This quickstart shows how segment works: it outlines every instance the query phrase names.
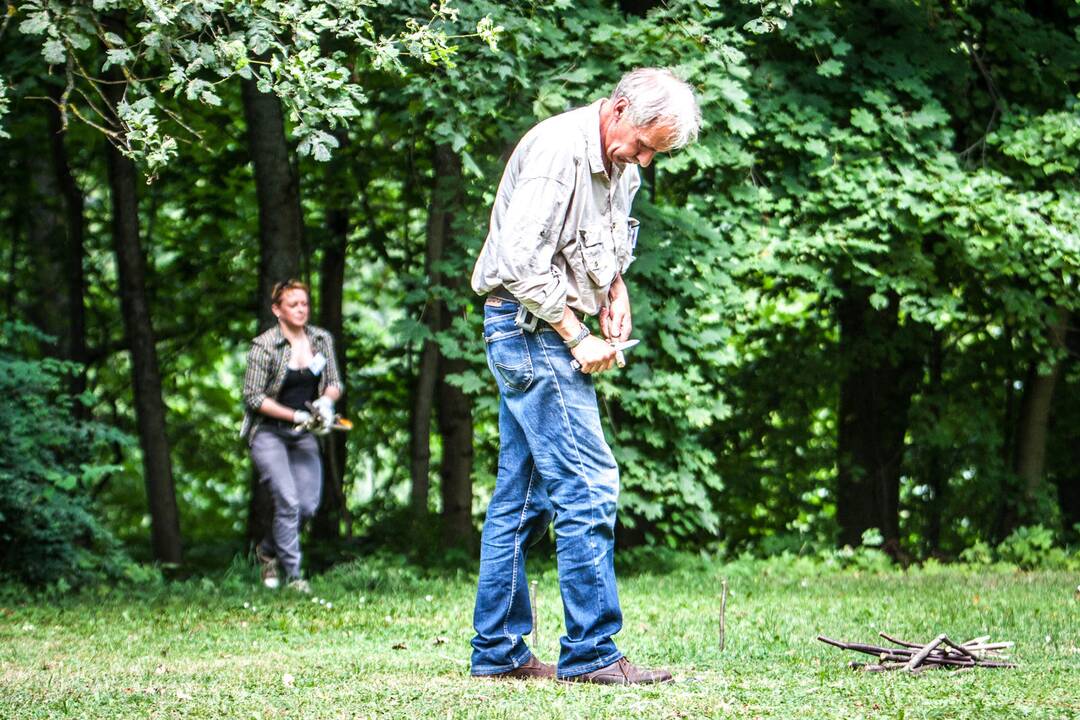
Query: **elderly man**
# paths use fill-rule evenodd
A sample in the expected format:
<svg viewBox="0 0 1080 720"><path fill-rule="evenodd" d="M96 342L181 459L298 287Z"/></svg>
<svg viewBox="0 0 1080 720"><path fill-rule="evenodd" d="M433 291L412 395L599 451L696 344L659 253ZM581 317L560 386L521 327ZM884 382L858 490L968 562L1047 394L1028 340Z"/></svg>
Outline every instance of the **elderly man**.
<svg viewBox="0 0 1080 720"><path fill-rule="evenodd" d="M491 217L489 233L471 278L474 291L486 295L484 333L488 362L500 390L498 476L483 530L479 584L474 613L472 675L496 677L555 677L555 668L539 661L522 640L533 628L524 564L527 551L554 518L560 587L566 619L556 677L567 681L627 684L671 681L671 673L637 668L624 657L611 639L623 626L613 566L614 528L620 472L603 434L592 375L613 368L618 354L613 344L628 340L632 328L629 295L622 277L634 258L637 222L628 215L640 181L637 165L648 166L655 154L686 145L697 136L701 116L692 88L665 69L644 68L625 74L610 97L543 121L528 132L515 149L502 176ZM591 334L582 318L597 314L603 339Z"/></svg>

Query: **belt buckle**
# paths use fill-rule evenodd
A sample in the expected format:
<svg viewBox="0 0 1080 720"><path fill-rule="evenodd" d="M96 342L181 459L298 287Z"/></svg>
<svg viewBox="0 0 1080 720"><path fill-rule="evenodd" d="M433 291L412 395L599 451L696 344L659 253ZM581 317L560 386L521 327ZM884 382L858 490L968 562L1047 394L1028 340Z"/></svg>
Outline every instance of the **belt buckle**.
<svg viewBox="0 0 1080 720"><path fill-rule="evenodd" d="M530 333L535 332L538 324L538 317L527 310L524 304L521 304L515 316L515 325L525 331Z"/></svg>

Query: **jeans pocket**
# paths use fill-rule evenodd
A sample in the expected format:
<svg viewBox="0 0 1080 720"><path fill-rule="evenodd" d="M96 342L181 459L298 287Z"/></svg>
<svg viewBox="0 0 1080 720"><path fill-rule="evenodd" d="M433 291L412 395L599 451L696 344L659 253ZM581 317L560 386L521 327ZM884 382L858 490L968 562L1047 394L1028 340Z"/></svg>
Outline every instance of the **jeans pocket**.
<svg viewBox="0 0 1080 720"><path fill-rule="evenodd" d="M485 332L485 339L492 365L502 378L507 387L523 393L533 383L534 375L531 357L523 330L516 328L512 330L499 330L492 332Z"/></svg>

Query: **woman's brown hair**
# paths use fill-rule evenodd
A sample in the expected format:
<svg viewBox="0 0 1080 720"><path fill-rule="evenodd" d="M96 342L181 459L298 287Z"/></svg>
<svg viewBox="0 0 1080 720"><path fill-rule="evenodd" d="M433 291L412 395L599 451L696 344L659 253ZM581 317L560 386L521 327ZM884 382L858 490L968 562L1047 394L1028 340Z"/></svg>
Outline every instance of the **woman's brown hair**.
<svg viewBox="0 0 1080 720"><path fill-rule="evenodd" d="M279 305L282 297L284 293L290 290L302 290L310 299L310 291L307 285L299 280L291 279L279 282L274 285L271 293L273 305Z"/></svg>

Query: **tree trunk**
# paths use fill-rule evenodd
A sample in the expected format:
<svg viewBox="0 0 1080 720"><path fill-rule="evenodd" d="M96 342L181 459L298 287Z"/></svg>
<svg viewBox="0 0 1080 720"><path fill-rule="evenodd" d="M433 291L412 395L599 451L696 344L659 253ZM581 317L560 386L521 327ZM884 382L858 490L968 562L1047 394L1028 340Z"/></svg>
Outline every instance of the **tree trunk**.
<svg viewBox="0 0 1080 720"><path fill-rule="evenodd" d="M444 545L470 549L474 547L475 533L472 521L472 472L474 455L473 440L473 422L471 398L446 380L448 375L465 371L468 366L464 360L442 358L439 363L438 406L437 420L442 441L442 461L440 471L442 510L442 530Z"/></svg>
<svg viewBox="0 0 1080 720"><path fill-rule="evenodd" d="M67 291L68 332L66 347L66 358L80 365L80 370L72 379L70 390L73 395L80 395L86 390L86 368L87 356L85 310L85 273L83 263L85 248L84 196L71 171L59 109L54 104L49 104L49 127L52 139L51 146L54 169L64 200L67 236L67 258L65 270L65 283ZM78 402L73 410L77 419L85 419L88 415L88 408ZM59 101L60 91L54 88L50 93Z"/></svg>
<svg viewBox="0 0 1080 720"><path fill-rule="evenodd" d="M166 416L150 313L146 295L145 259L140 241L137 201L137 171L132 161L122 155L111 143L107 143L107 163L112 205L112 229L120 286L120 297L127 342L131 354L135 407L151 521L153 555L159 562L176 563L181 562L181 539L165 420ZM112 107L116 107L126 89L120 74L114 71L108 74L112 83L104 86Z"/></svg>
<svg viewBox="0 0 1080 720"><path fill-rule="evenodd" d="M1039 360L1030 365L1022 395L1016 435L1016 450L1014 470L1022 482L1023 496L1018 508L1015 502L1009 505L1016 509L1006 513L1006 534L1021 524L1036 524L1041 521L1037 507L1037 500L1042 491L1045 473L1048 430L1055 388L1064 362L1060 360L1053 363L1048 374L1039 374ZM1052 342L1055 349L1063 349L1069 321L1069 312L1058 309L1056 319L1051 329Z"/></svg>
<svg viewBox="0 0 1080 720"><path fill-rule="evenodd" d="M445 545L472 549L475 534L472 522L472 507L473 427L471 398L447 380L447 376L467 370L465 359L443 357L440 353L437 365L437 423L442 442L442 458L440 470L440 489L442 504L442 538ZM453 227L455 209L460 207L464 180L459 157L445 144L435 148L435 181L428 225L429 245L440 246L448 251L456 252ZM441 282L451 296L457 296L466 289L463 276L455 273ZM451 327L452 313L444 301L438 301L439 309L438 315L439 329L445 331Z"/></svg>
<svg viewBox="0 0 1080 720"><path fill-rule="evenodd" d="M25 173L29 195L25 205L33 210L27 214L28 247L33 273L33 299L28 314L33 323L55 339L45 350L49 355L85 365L87 358L85 328L83 257L84 251L83 196L71 173L58 110L53 104L43 104L47 122L43 127L42 140L47 142L51 152L44 155L38 146L27 154ZM86 389L86 376L84 367L71 377L67 389L71 395L79 396ZM81 420L89 414L84 404L76 403L72 412ZM57 98L58 91L50 89Z"/></svg>
<svg viewBox="0 0 1080 720"><path fill-rule="evenodd" d="M336 358L341 376L346 377L345 350L347 344L343 335L343 290L349 225L347 207L337 207L326 211L330 241L324 249L320 271L320 325L331 333L335 340ZM346 434L333 432L326 436L324 450L322 502L313 522L313 533L318 537L331 540L340 538L341 525L344 521L347 536L351 536L351 520L344 491L344 481L346 458ZM336 404L341 413L349 406L344 392Z"/></svg>
<svg viewBox="0 0 1080 720"><path fill-rule="evenodd" d="M297 175L290 159L290 151L286 138L281 102L276 96L259 92L255 80L243 80L242 93L250 152L254 168L259 220L260 254L259 283L257 300L259 327L260 332L272 326L276 321L270 309L271 289L276 282L298 277L301 265L303 224Z"/></svg>
<svg viewBox="0 0 1080 720"><path fill-rule="evenodd" d="M932 492L932 499L926 509L927 515L927 542L929 551L933 554L940 550L942 510L944 506L947 487L947 478L943 450L937 443L929 446L926 473L927 482ZM942 415L942 405L944 401L943 378L944 353L942 335L938 330L932 333L929 363L929 384L926 394L933 399L932 416L936 425L940 423Z"/></svg>
<svg viewBox="0 0 1080 720"><path fill-rule="evenodd" d="M1067 529L1071 529L1075 526L1080 526L1080 467L1075 463L1070 463L1067 468L1059 469L1056 479L1063 526ZM1072 325L1066 334L1066 346L1069 352L1069 363L1076 363L1076 358L1080 357L1080 329ZM1064 398L1075 398L1075 394L1065 393ZM1080 534L1080 527L1076 530ZM1057 466L1061 468L1061 462Z"/></svg>
<svg viewBox="0 0 1080 720"><path fill-rule="evenodd" d="M69 261L68 236L64 204L54 164L50 156L36 148L26 153L25 179L29 188L28 206L33 210L27 214L27 250L33 275L30 280L33 300L29 305L27 313L31 322L53 338L44 350L47 355L65 359L69 354L70 320L69 295L66 291L66 266ZM45 140L48 124L34 125L43 131L41 140Z"/></svg>
<svg viewBox="0 0 1080 720"><path fill-rule="evenodd" d="M410 507L415 516L424 516L427 511L430 486L430 439L432 415L435 407L439 372L440 353L433 337L429 337L423 342L417 377L412 398L410 425L410 462L411 480ZM440 267L447 238L447 215L445 202L441 196L440 171L439 167L449 149L439 145L435 152L435 180L430 203L426 234L425 273L425 287L430 289L442 286L443 278ZM432 336L442 329L444 307L442 302L429 293L423 312L423 322Z"/></svg>
<svg viewBox="0 0 1080 720"><path fill-rule="evenodd" d="M280 101L275 95L260 93L254 80L243 80L242 93L250 152L253 163L259 216L260 258L257 304L258 330L262 332L276 322L270 308L271 291L275 283L299 276L302 247L302 219L297 176L290 160L290 152L285 135L284 121ZM251 477L251 499L248 518L248 539L256 543L267 534L272 520L273 506L268 489L253 470Z"/></svg>
<svg viewBox="0 0 1080 720"><path fill-rule="evenodd" d="M884 535L886 549L896 556L899 550L899 482L910 403L916 386L920 363L911 350L911 331L898 324L895 297L884 311L873 310L868 301L869 292L861 288L847 290L839 305L840 354L847 367L841 383L838 424L838 460L837 515L841 543L856 546L861 543L863 532L875 527Z"/></svg>

